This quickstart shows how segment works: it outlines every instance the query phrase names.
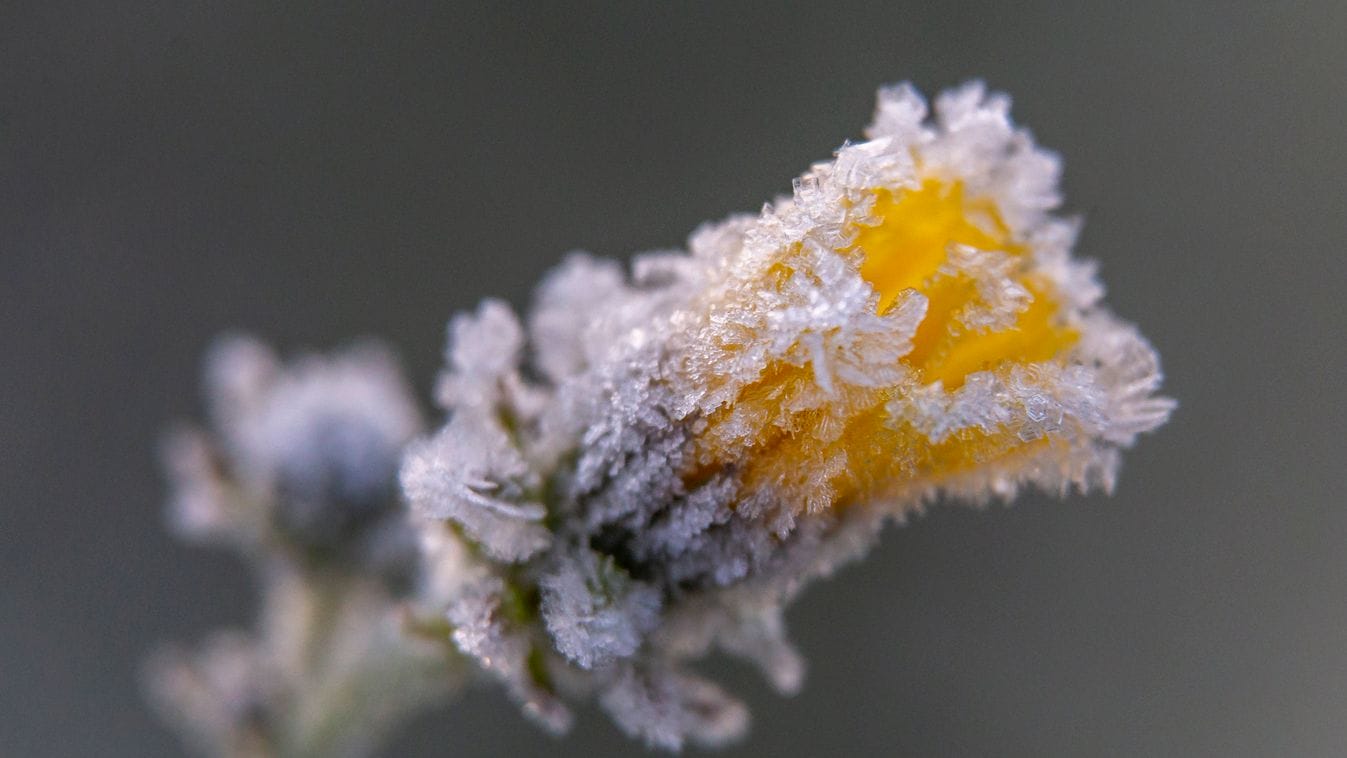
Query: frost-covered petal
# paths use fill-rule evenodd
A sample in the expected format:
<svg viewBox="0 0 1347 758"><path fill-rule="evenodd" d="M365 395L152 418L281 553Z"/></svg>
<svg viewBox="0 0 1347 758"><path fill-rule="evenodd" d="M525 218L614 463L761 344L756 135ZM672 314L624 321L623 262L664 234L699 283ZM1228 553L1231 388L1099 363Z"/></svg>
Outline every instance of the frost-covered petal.
<svg viewBox="0 0 1347 758"><path fill-rule="evenodd" d="M528 490L536 486L529 468L502 430L473 424L469 416L457 418L433 438L410 446L405 456L401 476L403 490L412 507L423 516L457 523L495 558L510 562L526 559L544 549L551 540L550 531L541 523L546 513L543 506L528 499Z"/></svg>

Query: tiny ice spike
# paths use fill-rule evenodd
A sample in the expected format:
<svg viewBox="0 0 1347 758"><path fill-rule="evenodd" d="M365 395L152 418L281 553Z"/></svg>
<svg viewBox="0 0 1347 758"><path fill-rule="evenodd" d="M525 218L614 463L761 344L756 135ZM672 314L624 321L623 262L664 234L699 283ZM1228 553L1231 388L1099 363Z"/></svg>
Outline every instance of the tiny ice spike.
<svg viewBox="0 0 1347 758"><path fill-rule="evenodd" d="M886 519L900 520L938 495L978 503L1011 498L1026 484L1056 493L1113 487L1122 449L1166 420L1175 403L1156 394L1161 380L1157 354L1138 332L1103 308L1094 265L1070 256L1079 224L1057 216L1059 160L1009 120L1010 100L974 82L937 97L931 119L924 98L907 84L882 89L866 142L847 145L795 181L793 196L695 231L685 252L639 255L628 277L619 264L574 253L542 283L525 325L498 300L454 319L438 399L451 418L435 436L408 447L400 478L423 537L433 586L459 648L504 681L529 712L559 731L569 725L568 697L593 696L624 730L662 748L721 743L744 732L745 706L684 666L715 648L752 659L780 691L799 688L804 664L785 637L781 610L808 581L865 552Z"/></svg>

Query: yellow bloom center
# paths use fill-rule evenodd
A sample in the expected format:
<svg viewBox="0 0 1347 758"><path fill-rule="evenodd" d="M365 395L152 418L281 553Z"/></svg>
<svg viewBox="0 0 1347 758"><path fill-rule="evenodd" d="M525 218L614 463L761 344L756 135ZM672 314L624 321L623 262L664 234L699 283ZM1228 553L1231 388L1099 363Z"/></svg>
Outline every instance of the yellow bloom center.
<svg viewBox="0 0 1347 758"><path fill-rule="evenodd" d="M900 359L924 385L940 381L947 393L960 387L969 373L982 370L1003 371L1012 366L1050 360L1066 352L1078 335L1061 321L1059 304L1050 283L1025 271L1026 244L1014 236L991 198L967 198L963 184L931 179L913 189L877 191L872 213L876 224L856 227L853 246L838 253L861 252L860 275L879 292L878 311L884 313L910 291L922 292L929 304L910 351ZM747 491L769 486L790 502L781 505L816 511L855 499L897 494L916 481L929 482L992 460L1031 453L1053 443L1050 438L1027 443L1011 430L967 429L937 443L910 425L893 423L886 408L896 390L845 388L827 407L794 410L810 404L796 401L817 392L811 367L781 363L769 367L758 380L742 389L735 401L713 413L697 442L697 467L687 475L690 484L736 460ZM1008 327L976 330L963 324L960 317L980 301L976 280L947 266L952 244L1012 256L1012 280L1032 297Z"/></svg>
<svg viewBox="0 0 1347 758"><path fill-rule="evenodd" d="M860 227L854 243L866 254L859 273L880 293L879 309L882 314L907 289L920 289L945 261L949 244L961 244L980 249L1020 253L1023 249L1011 243L1009 231L991 200L966 201L962 183L945 184L937 180L927 180L918 188L895 192L885 189L877 190L873 214L880 220L877 225Z"/></svg>
<svg viewBox="0 0 1347 758"><path fill-rule="evenodd" d="M924 382L943 381L948 390L959 387L968 373L992 368L1006 361L1025 363L1049 359L1074 342L1076 334L1054 322L1058 306L1045 283L1023 275L1015 282L1029 291L1033 299L1011 329L976 334L957 325L955 317L977 297L975 283L965 276L937 276L948 258L949 247L956 244L1023 257L1028 249L1013 237L992 199L966 197L962 184L929 179L918 188L897 191L878 190L873 213L880 223L859 228L854 245L865 255L859 273L880 292L879 309L882 314L908 289L920 291L928 298L928 311L915 337L913 350L902 360L919 371Z"/></svg>

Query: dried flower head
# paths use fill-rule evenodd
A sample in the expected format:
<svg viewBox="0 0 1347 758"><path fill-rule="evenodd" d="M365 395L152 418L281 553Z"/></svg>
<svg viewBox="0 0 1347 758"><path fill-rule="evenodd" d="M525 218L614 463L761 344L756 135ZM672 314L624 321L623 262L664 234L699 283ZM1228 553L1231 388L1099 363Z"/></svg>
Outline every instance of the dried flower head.
<svg viewBox="0 0 1347 758"><path fill-rule="evenodd" d="M207 358L206 382L213 428L180 430L166 444L165 457L173 489L169 516L178 532L189 539L222 542L240 551L255 567L264 601L254 630L218 632L197 649L163 648L149 663L147 682L154 703L200 753L219 756L362 755L372 751L382 733L406 713L448 695L462 681L460 659L439 642L407 634L407 602L420 562L417 537L400 502L396 480L401 450L423 428L419 410L390 353L369 343L332 356L307 356L285 366L267 347L248 337L221 339Z"/></svg>
<svg viewBox="0 0 1347 758"><path fill-rule="evenodd" d="M177 529L185 536L250 544L271 531L313 560L331 559L383 564L392 574L409 575L415 568L415 543L399 500L396 479L402 449L424 426L409 387L388 350L369 342L332 357L308 356L284 367L268 347L249 337L229 336L219 340L207 358L206 381L214 432L184 429L171 438L166 453L175 490L172 514Z"/></svg>
<svg viewBox="0 0 1347 758"><path fill-rule="evenodd" d="M1158 356L1136 330L1103 309L1093 265L1071 258L1077 222L1056 216L1059 162L1009 119L1009 100L974 83L939 96L933 112L907 84L882 90L867 142L846 145L795 181L793 196L694 232L686 251L638 256L629 278L616 263L574 255L544 281L525 326L497 300L454 320L438 400L453 415L441 432L409 449L400 476L427 545L428 593L444 606L456 646L504 681L529 711L557 730L570 723L563 697L592 694L623 729L661 747L720 743L743 732L748 714L740 703L683 666L714 647L752 659L783 692L799 687L804 666L784 635L781 610L806 582L863 553L886 519L901 519L938 495L975 502L1011 498L1025 484L1056 492L1113 487L1121 449L1166 420L1174 403L1159 396Z"/></svg>

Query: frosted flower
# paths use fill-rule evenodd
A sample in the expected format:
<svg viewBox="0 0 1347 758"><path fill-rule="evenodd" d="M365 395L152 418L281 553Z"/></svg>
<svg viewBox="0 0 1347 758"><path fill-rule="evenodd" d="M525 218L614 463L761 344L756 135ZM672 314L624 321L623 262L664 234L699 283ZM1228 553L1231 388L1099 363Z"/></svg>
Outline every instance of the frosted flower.
<svg viewBox="0 0 1347 758"><path fill-rule="evenodd" d="M570 700L592 698L623 730L661 748L723 744L747 728L746 706L687 666L714 649L750 660L783 693L800 688L805 663L787 639L782 610L805 584L866 552L885 522L902 519L937 497L981 503L1033 485L1056 493L1113 486L1122 450L1166 420L1174 403L1160 396L1158 356L1135 329L1107 312L1092 264L1071 258L1078 224L1056 216L1059 161L1009 121L1009 100L973 84L940 96L929 119L925 101L907 85L882 90L867 141L847 146L797 179L791 197L695 231L686 250L639 256L630 269L575 253L543 282L526 322L497 300L454 318L437 400L452 415L427 439L409 390L386 351L371 345L282 365L266 347L246 337L221 341L207 362L212 429L179 431L166 448L175 526L187 537L228 541L254 560L261 577L263 612L256 630L218 635L198 653L164 652L151 669L156 701L204 752L360 755L395 718L459 686L462 656L502 683L528 714L555 732L570 728ZM397 501L398 476L415 525Z"/></svg>
<svg viewBox="0 0 1347 758"><path fill-rule="evenodd" d="M176 527L187 536L247 543L271 529L309 554L382 564L394 572L408 573L415 560L415 542L399 503L396 476L403 447L423 428L419 412L396 363L384 349L370 342L330 358L309 355L283 367L268 348L251 338L234 336L219 340L207 359L206 380L214 433L184 429L172 438L165 453L175 488L173 516Z"/></svg>
<svg viewBox="0 0 1347 758"><path fill-rule="evenodd" d="M695 231L686 251L640 256L628 279L617 264L574 254L541 285L526 328L498 301L454 320L440 400L453 417L438 435L409 449L402 484L429 540L460 540L477 580L443 592L448 618L476 631L460 647L502 678L530 709L555 714L563 697L592 694L625 730L654 744L675 749L688 739L713 745L738 735L748 721L743 706L683 666L715 647L754 660L783 692L799 687L803 664L786 639L780 610L806 582L865 552L885 520L902 518L939 495L975 502L1010 498L1028 484L1056 493L1113 486L1121 449L1165 421L1174 403L1159 396L1158 356L1134 328L1103 309L1093 265L1070 257L1078 223L1056 216L1059 161L1009 119L1009 99L974 83L940 95L929 119L926 101L907 84L883 89L865 143L849 144L796 180L792 196ZM508 648L514 664L501 668L494 652Z"/></svg>
<svg viewBox="0 0 1347 758"><path fill-rule="evenodd" d="M385 350L369 343L329 357L308 356L283 366L267 347L248 337L222 339L208 356L206 375L213 428L179 430L166 445L166 463L174 490L169 511L174 527L188 538L226 543L242 552L256 569L263 600L256 629L217 633L196 650L175 647L162 650L148 665L147 685L155 705L193 748L209 756L366 755L390 726L411 711L447 695L461 683L461 666L440 640L407 633L416 609L407 597L420 564L417 537L400 502L396 481L401 450L421 428L420 415L395 363Z"/></svg>

